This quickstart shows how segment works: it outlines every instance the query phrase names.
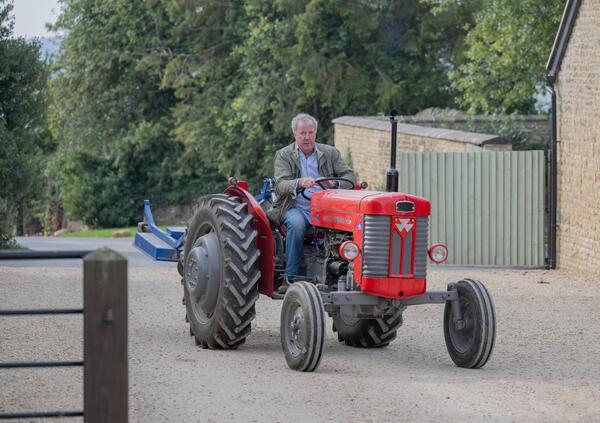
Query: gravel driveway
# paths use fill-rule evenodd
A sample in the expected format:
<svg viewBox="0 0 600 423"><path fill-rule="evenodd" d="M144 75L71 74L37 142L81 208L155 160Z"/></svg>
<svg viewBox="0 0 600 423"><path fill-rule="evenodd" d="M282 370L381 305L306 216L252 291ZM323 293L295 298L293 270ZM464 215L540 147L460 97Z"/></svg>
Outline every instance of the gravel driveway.
<svg viewBox="0 0 600 423"><path fill-rule="evenodd" d="M485 281L495 298L498 330L496 347L487 365L478 371L455 368L446 351L442 328L442 306L431 305L408 308L398 339L386 348L367 351L339 345L329 325L323 359L316 373L297 373L287 368L279 342L279 302L262 297L257 304L257 316L246 344L236 351L207 351L195 346L184 320L184 308L181 304L182 290L174 268L129 268L130 327L129 334L130 421L137 422L227 422L348 421L375 422L394 421L471 422L494 421L541 422L600 421L600 281L573 278L561 271L454 269L440 267L429 272L430 289L444 289L446 283L471 275ZM48 317L0 317L0 361L77 359L82 356L82 325L80 316ZM82 369L0 370L0 411L82 409ZM33 307L81 307L81 268L24 268L0 267L0 308Z"/></svg>

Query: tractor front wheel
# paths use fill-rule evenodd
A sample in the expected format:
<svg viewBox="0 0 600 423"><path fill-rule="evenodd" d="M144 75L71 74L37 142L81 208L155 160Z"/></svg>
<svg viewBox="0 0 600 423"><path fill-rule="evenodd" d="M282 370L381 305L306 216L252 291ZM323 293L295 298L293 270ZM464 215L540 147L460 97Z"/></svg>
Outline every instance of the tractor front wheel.
<svg viewBox="0 0 600 423"><path fill-rule="evenodd" d="M451 358L457 366L465 368L479 368L486 364L492 352L495 340L496 329L494 304L491 295L485 286L478 280L465 279L455 284L449 285L449 290L456 290L458 294L458 304L460 311L460 319L456 319L451 300L446 302L444 313L444 332L446 345Z"/></svg>
<svg viewBox="0 0 600 423"><path fill-rule="evenodd" d="M188 228L184 251L183 276L184 296L187 316L190 326L190 332L195 338L196 343L204 348L219 349L233 349L244 343L251 330L251 322L255 315L255 304L259 296L257 283L260 277L258 266L259 251L256 246L257 231L252 227L252 216L248 214L247 206L240 198L221 194L204 197L200 200Z"/></svg>
<svg viewBox="0 0 600 423"><path fill-rule="evenodd" d="M292 284L288 289L284 298L281 313L281 322L280 329L281 343L287 364L291 369L300 371L311 372L317 368L320 362L323 350L325 333L325 316L323 302L319 291L313 284L303 281L299 281Z"/></svg>

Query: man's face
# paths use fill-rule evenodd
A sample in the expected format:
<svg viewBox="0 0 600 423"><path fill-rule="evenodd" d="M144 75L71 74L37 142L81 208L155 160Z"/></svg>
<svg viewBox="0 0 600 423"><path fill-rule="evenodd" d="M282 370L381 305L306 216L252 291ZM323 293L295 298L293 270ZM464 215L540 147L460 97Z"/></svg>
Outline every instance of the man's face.
<svg viewBox="0 0 600 423"><path fill-rule="evenodd" d="M312 122L307 120L303 120L297 124L294 134L295 140L298 146L302 152L306 155L311 154L314 150L316 139L316 131L314 126Z"/></svg>

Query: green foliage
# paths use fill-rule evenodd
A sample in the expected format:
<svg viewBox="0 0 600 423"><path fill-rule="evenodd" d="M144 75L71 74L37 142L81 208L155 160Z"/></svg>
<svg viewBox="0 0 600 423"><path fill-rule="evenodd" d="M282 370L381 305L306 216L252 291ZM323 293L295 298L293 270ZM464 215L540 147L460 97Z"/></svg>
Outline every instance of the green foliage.
<svg viewBox="0 0 600 423"><path fill-rule="evenodd" d="M542 89L545 85L543 81L545 66L558 26L565 1L529 0L484 0L482 10L477 14L475 27L471 30L465 40L466 48L463 59L451 74L453 85L461 94L458 104L471 113L530 113L534 112L536 90Z"/></svg>
<svg viewBox="0 0 600 423"><path fill-rule="evenodd" d="M152 198L155 204L176 203L212 189L216 185L205 179L211 168L203 164L209 160L206 156L184 156L183 144L174 137L171 110L176 104L174 89L162 83L174 72L173 63L186 58L178 53L177 37L172 34L175 24L162 2L115 0L100 2L89 0L65 0L65 11L55 26L70 31L63 44L64 51L58 62L52 82L51 131L60 144L54 168L60 182L62 199L70 217L82 219L93 226L121 226L139 220L143 198Z"/></svg>
<svg viewBox="0 0 600 423"><path fill-rule="evenodd" d="M63 0L64 11L55 28L69 30L52 82L51 131L60 144L53 167L59 179L62 199L69 215L96 226L123 225L138 220L143 198L151 198L156 205L187 201L198 195L222 189L226 177L233 175L249 181L255 190L264 176L272 174L274 151L293 141L289 121L300 110L315 115L321 124L319 141L332 142L331 118L345 114L381 114L394 107L407 114L424 107L452 105L446 69L466 32L462 21L471 19L470 6L433 14L429 5L417 0L398 1L330 0L224 2L213 0L198 2L123 0Z"/></svg>
<svg viewBox="0 0 600 423"><path fill-rule="evenodd" d="M221 46L205 64L189 62L188 75L198 75L193 79L180 79L177 94L187 101L175 107L178 120L176 132L189 151L213 151L220 174L249 179L256 189L263 177L272 173L274 151L293 141L289 125L292 117L301 110L317 117L321 125L318 136L321 142L332 142L332 118L346 114L383 114L393 107L404 113L411 113L430 105L446 106L452 103L452 96L448 89L446 62L452 58L451 45L464 36L465 31L449 15L434 16L426 5L418 1L359 1L325 0L264 2L259 0L249 0L242 9L238 4L230 7L224 17L222 37L215 45Z"/></svg>
<svg viewBox="0 0 600 423"><path fill-rule="evenodd" d="M332 118L343 115L381 115L394 108L408 115L427 107L453 107L458 91L460 104L472 112L524 112L532 110L533 98L557 23L562 2L478 0L273 0L248 0L243 2L150 0L62 0L64 12L54 28L69 31L51 80L50 131L58 146L46 171L70 218L79 218L94 226L122 226L136 222L141 214L142 200L149 197L156 206L190 201L199 195L222 190L227 176L248 180L255 192L264 177L272 174L274 151L293 141L290 120L298 112L308 112L320 120L319 142L332 142Z"/></svg>
<svg viewBox="0 0 600 423"><path fill-rule="evenodd" d="M41 149L43 141L39 129L44 125L46 69L39 56L39 46L35 43L29 43L21 38L12 38L13 23L9 16L13 4L0 0L0 75L0 182L0 246L10 244L12 239L19 211L23 215L24 208L29 207L41 190L42 181L40 177L42 168Z"/></svg>
<svg viewBox="0 0 600 423"><path fill-rule="evenodd" d="M536 142L527 130L522 115L513 114L509 115L504 114L490 116L490 119L486 121L479 121L476 123L471 120L468 121L469 130L482 133L494 134L511 141L512 146L512 150L516 151L535 150L545 150L548 146L548 140L545 142Z"/></svg>

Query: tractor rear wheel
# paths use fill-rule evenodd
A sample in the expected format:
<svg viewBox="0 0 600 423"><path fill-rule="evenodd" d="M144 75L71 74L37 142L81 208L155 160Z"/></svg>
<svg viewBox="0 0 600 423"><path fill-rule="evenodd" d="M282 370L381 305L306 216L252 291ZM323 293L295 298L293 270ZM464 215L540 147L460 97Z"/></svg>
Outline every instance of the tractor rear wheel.
<svg viewBox="0 0 600 423"><path fill-rule="evenodd" d="M248 214L247 206L240 198L223 194L218 194L202 198L197 205L194 215L189 224L184 251L183 280L185 305L191 333L195 336L196 343L204 348L219 349L233 349L243 344L251 329L251 322L255 316L255 304L259 296L257 283L260 277L258 266L259 251L256 246L257 231L252 227L252 216Z"/></svg>
<svg viewBox="0 0 600 423"><path fill-rule="evenodd" d="M300 371L311 372L317 368L320 362L323 350L325 333L325 315L323 302L320 294L315 285L304 281L299 281L292 284L287 290L282 304L280 331L281 343L287 364L291 369Z"/></svg>
<svg viewBox="0 0 600 423"><path fill-rule="evenodd" d="M495 313L493 300L487 288L478 280L466 279L448 287L457 291L461 317L460 322L454 322L454 317L451 301L446 302L444 313L444 333L446 345L451 358L457 366L465 368L479 368L486 364L492 352L495 340Z"/></svg>
<svg viewBox="0 0 600 423"><path fill-rule="evenodd" d="M339 313L333 314L333 329L338 335L338 341L343 342L349 346L363 348L378 348L385 347L396 338L397 330L403 323L402 314L405 308L399 308L391 315L387 315L382 318L372 319L364 319L341 316Z"/></svg>

